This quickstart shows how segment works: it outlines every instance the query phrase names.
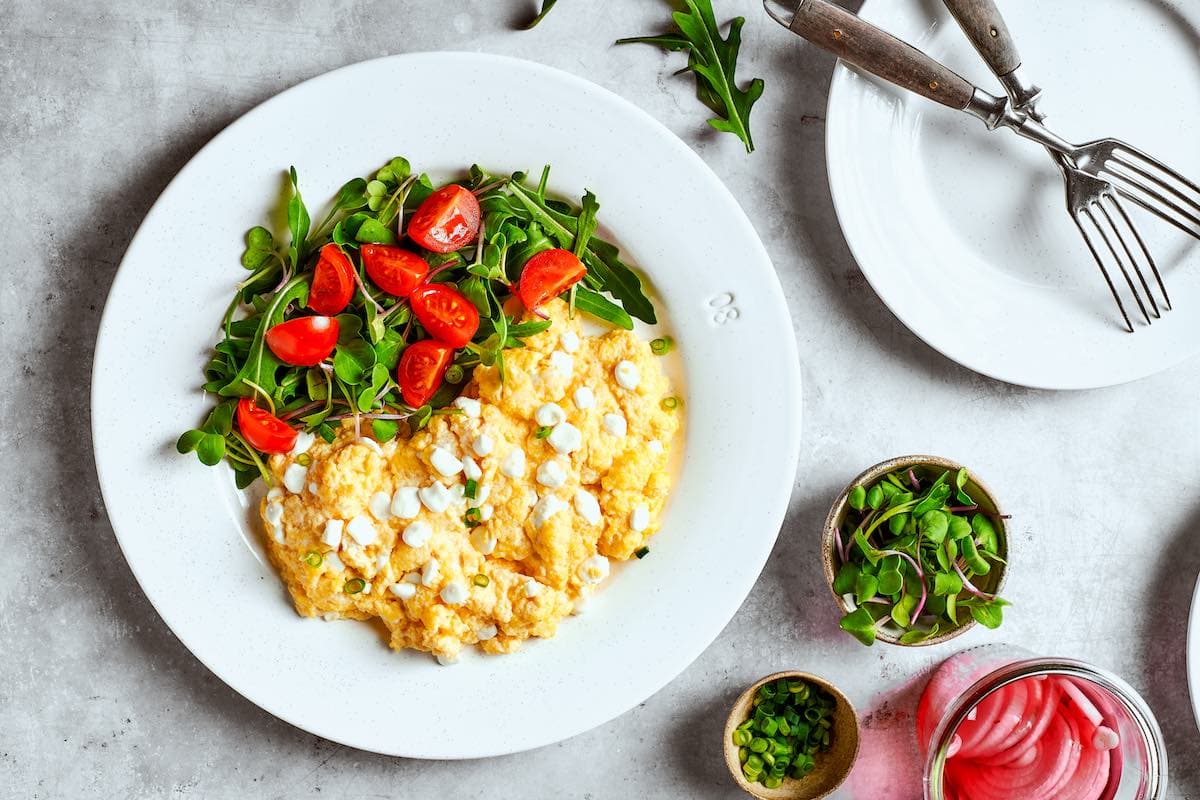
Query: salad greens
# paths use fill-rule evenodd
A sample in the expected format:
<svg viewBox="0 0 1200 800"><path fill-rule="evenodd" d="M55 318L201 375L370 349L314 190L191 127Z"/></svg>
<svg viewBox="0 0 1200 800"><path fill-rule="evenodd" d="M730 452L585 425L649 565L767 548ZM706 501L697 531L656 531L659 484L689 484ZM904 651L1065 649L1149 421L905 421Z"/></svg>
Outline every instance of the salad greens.
<svg viewBox="0 0 1200 800"><path fill-rule="evenodd" d="M531 183L523 172L499 176L474 165L458 183L477 197L481 213L480 233L467 247L447 253L427 253L406 239L406 220L438 188L427 174L415 173L407 160L397 156L367 179L356 177L343 184L316 226L301 194L296 169L289 169L290 195L287 204L288 239L285 244L264 226L247 230L241 264L249 274L239 284L220 323L221 337L204 369L203 389L215 397L217 403L201 426L183 433L176 445L181 453L194 452L202 463L213 466L225 458L233 468L240 489L260 477L271 483L264 452L253 447L234 423L238 398L247 398L293 428L301 428L331 441L341 421L352 420L357 429L367 425L378 442L397 436L402 421L412 429L424 427L435 414L457 413L446 406L456 397L475 365L496 365L503 380L505 350L524 346L525 339L549 328L550 320L519 320L509 304L524 266L534 255L553 248L571 249L586 266L586 274L568 297L573 309L626 329L632 328L633 317L654 324L656 315L638 276L621 258L617 247L596 235L599 202L589 190L577 205L548 195L549 166ZM443 384L426 404L414 409L404 403L394 372L406 346L427 337L406 299L383 292L367 275L358 252L364 243L393 244L404 240L404 247L422 255L430 266L425 282L451 284L477 308L481 322L470 342L455 352ZM336 316L339 337L332 355L314 366L291 366L278 359L266 342L267 332L283 322L304 316L319 251L332 242L350 259L355 287L350 304Z"/></svg>
<svg viewBox="0 0 1200 800"><path fill-rule="evenodd" d="M662 34L618 39L617 44L644 43L668 50L688 53L688 61L684 70L695 73L698 98L718 116L707 120L714 129L736 135L745 145L747 152L753 152L754 146L749 127L749 116L753 105L763 93L764 83L760 78L753 79L745 90L738 87L735 72L745 17L736 17L730 22L728 36L722 39L710 0L683 0L684 9L671 14L677 30Z"/></svg>
<svg viewBox="0 0 1200 800"><path fill-rule="evenodd" d="M867 645L873 644L880 629L891 624L902 630L900 644L916 644L964 623L968 615L987 628L998 628L1007 602L994 594L1004 560L1000 557L1002 528L997 519L983 510L967 490L968 474L965 468L953 474L924 467L893 471L871 486L857 485L850 491L845 519L835 537L837 571L832 590L840 596L853 596L853 609L842 618L840 627Z"/></svg>

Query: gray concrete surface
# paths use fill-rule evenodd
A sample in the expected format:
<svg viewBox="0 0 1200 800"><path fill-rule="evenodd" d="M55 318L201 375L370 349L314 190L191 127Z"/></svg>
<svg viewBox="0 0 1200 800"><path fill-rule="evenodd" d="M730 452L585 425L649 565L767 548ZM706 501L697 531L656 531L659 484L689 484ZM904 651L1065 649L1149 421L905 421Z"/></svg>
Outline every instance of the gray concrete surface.
<svg viewBox="0 0 1200 800"><path fill-rule="evenodd" d="M719 3L748 15L743 74L767 77L767 94L753 113L758 152L749 158L734 139L707 130L689 79L669 77L678 60L645 48L610 48L616 37L655 30L664 8L655 1L566 2L534 33L512 30L533 4L522 0L279 2L200 0L167 3L0 0L0 349L0 531L0 796L17 798L300 797L622 798L737 797L720 760L719 731L726 707L745 684L775 668L802 667L837 679L867 717L866 766L891 763L897 777L882 787L865 771L843 797L908 800L920 794L905 748L919 676L956 647L919 651L861 647L839 636L817 559L817 530L835 491L862 467L903 452L932 450L975 465L1015 513L1015 555L1008 593L1017 603L1000 635L973 634L966 644L1003 638L1042 653L1083 658L1119 672L1144 693L1163 723L1172 762L1172 798L1200 797L1200 740L1188 701L1184 652L1189 601L1200 564L1196 476L1200 470L1199 364L1194 362L1132 385L1077 394L1030 391L993 382L947 361L909 333L866 286L843 241L830 203L824 169L823 112L832 61L782 35L764 19L755 0ZM251 107L286 87L335 67L388 53L433 49L481 50L530 57L593 79L639 103L702 154L742 202L770 249L787 293L804 364L806 432L795 494L778 546L758 585L728 629L685 673L643 705L595 731L531 753L485 761L436 763L387 758L347 749L281 723L227 688L191 656L149 607L119 552L100 499L89 438L88 392L92 349L106 291L132 233L165 183L207 139ZM152 414L153 398L129 398Z"/></svg>

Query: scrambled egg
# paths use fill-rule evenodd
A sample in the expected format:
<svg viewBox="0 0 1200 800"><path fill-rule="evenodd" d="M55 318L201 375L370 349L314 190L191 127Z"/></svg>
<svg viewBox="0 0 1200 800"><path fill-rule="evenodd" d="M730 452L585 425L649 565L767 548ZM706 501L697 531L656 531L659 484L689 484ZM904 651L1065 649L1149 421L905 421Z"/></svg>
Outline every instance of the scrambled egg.
<svg viewBox="0 0 1200 800"><path fill-rule="evenodd" d="M561 619L580 608L609 573L610 560L627 560L654 535L669 490L668 457L682 411L662 407L671 390L660 365L646 342L623 330L586 338L561 302L553 304L551 328L528 339L526 348L505 351L505 380L494 367L478 366L451 413L436 415L425 430L384 443L355 436L354 426L346 421L332 443L303 434L292 454L273 456L269 464L277 482L259 508L270 555L302 615L366 620L378 617L387 626L391 646L431 652L443 663L453 663L462 647L477 643L488 653L510 653L529 637L553 637Z"/></svg>

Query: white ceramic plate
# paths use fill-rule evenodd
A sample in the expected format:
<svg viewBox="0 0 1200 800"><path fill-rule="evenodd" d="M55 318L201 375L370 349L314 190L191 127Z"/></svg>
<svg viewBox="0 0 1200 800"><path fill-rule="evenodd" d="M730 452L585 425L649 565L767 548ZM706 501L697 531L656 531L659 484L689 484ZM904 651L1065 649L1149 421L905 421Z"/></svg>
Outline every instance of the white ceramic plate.
<svg viewBox="0 0 1200 800"><path fill-rule="evenodd" d="M93 431L98 470L108 513L130 566L158 612L191 651L228 684L264 709L310 732L359 748L395 755L437 758L483 757L549 744L601 724L644 700L688 666L721 631L750 590L772 548L793 486L800 432L799 370L790 320L773 267L752 226L730 193L687 146L632 104L582 79L537 64L480 54L430 53L387 58L351 66L306 82L262 104L215 138L174 179L150 212L126 254L109 296L97 344L93 381ZM274 207L287 165L295 164L308 202L329 198L347 177L366 174L398 153L437 177L450 177L476 161L500 172L552 165L551 190L575 197L589 186L600 197L602 222L658 288L658 305L677 340L686 380L686 458L651 556L616 573L585 615L564 621L555 640L531 642L521 653L504 657L468 656L452 668L439 667L428 655L391 652L368 624L300 619L265 559L227 469L211 470L173 451L178 432L199 423L209 402L196 387L217 323L240 273L241 236ZM471 86L469 100L434 89L446 85Z"/></svg>
<svg viewBox="0 0 1200 800"><path fill-rule="evenodd" d="M1200 244L1138 209L1131 210L1162 271L1176 309L1132 336L1123 330L1115 304L1066 210L1061 176L1044 150L1006 131L990 132L977 120L838 65L828 106L827 149L831 190L842 228L862 271L881 298L910 329L943 354L979 372L1012 383L1045 388L1088 388L1133 380L1169 367L1200 351ZM1109 136L1121 137L1163 159L1196 181L1200 174L1200 7L1180 0L1095 0L1086 4L1007 0L1000 4L1031 80L1046 90L1040 106L1053 127L1074 142ZM888 2L867 0L860 15L937 58L987 91L1004 93L939 0Z"/></svg>

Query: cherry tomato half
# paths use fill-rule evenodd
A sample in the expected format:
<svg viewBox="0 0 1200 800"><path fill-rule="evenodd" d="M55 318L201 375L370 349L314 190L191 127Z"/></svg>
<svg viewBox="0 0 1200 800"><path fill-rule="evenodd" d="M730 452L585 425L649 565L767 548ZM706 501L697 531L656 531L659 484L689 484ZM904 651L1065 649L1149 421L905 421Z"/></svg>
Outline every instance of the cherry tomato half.
<svg viewBox="0 0 1200 800"><path fill-rule="evenodd" d="M238 428L249 443L258 450L269 453L286 453L292 449L298 437L298 432L286 423L265 410L259 408L249 398L243 398L238 401L237 412Z"/></svg>
<svg viewBox="0 0 1200 800"><path fill-rule="evenodd" d="M309 294L308 307L320 314L330 316L340 313L349 303L353 295L355 286L353 275L354 268L349 259L337 244L329 243L322 248L314 271Z"/></svg>
<svg viewBox="0 0 1200 800"><path fill-rule="evenodd" d="M473 337L478 329L480 320L478 310L472 302L454 287L444 284L428 284L415 289L410 296L410 304L417 319L430 335L442 342L455 348L465 346Z"/></svg>
<svg viewBox="0 0 1200 800"><path fill-rule="evenodd" d="M328 357L337 344L339 333L339 324L336 318L327 316L310 316L293 319L274 326L266 332L264 339L273 354L286 364L294 366L314 366Z"/></svg>
<svg viewBox="0 0 1200 800"><path fill-rule="evenodd" d="M398 247L376 244L363 244L361 248L362 259L366 273L377 286L389 294L403 298L408 297L429 272L429 265L422 257L410 251Z"/></svg>
<svg viewBox="0 0 1200 800"><path fill-rule="evenodd" d="M439 253L447 253L460 249L474 240L480 227L481 209L478 201L472 192L457 184L451 184L432 193L418 208L409 222L407 232L411 239L425 249Z"/></svg>
<svg viewBox="0 0 1200 800"><path fill-rule="evenodd" d="M405 403L414 409L425 405L441 386L446 372L453 359L455 349L433 339L425 339L408 346L402 353L397 369L396 379Z"/></svg>
<svg viewBox="0 0 1200 800"><path fill-rule="evenodd" d="M571 252L564 249L551 249L539 253L530 258L524 267L518 284L518 295L528 310L536 310L550 300L560 295L583 278L586 272L585 265Z"/></svg>

